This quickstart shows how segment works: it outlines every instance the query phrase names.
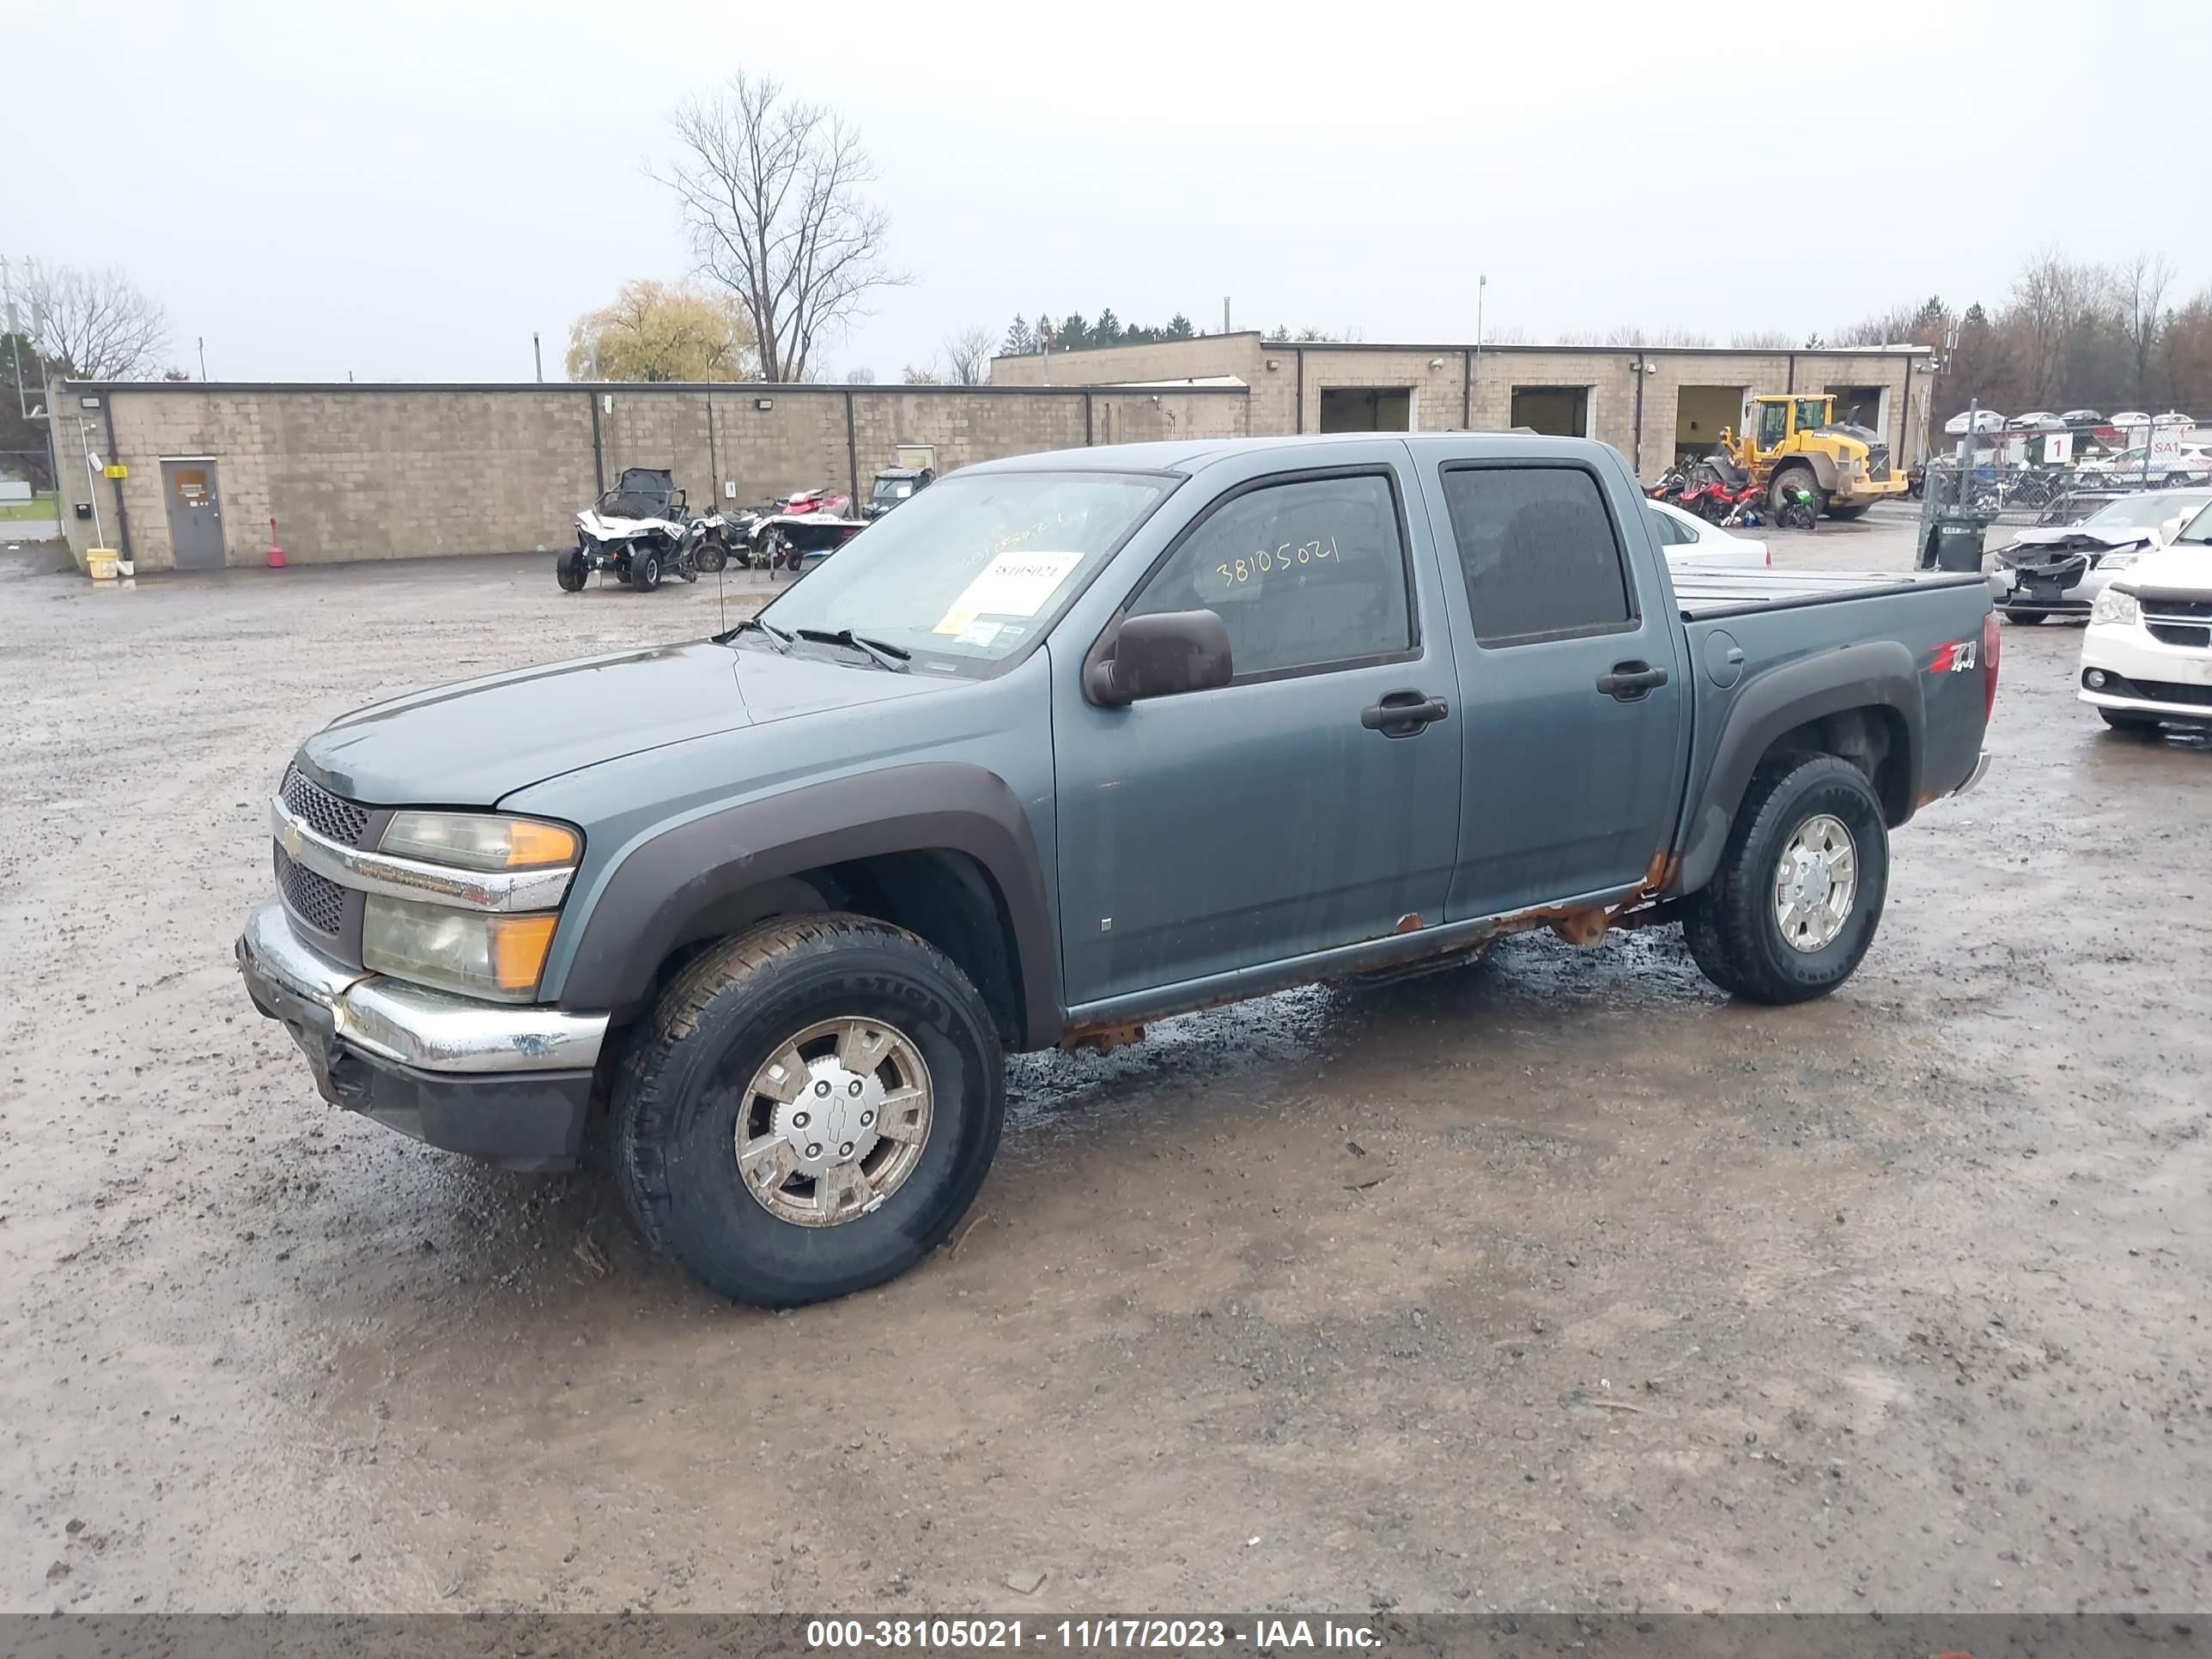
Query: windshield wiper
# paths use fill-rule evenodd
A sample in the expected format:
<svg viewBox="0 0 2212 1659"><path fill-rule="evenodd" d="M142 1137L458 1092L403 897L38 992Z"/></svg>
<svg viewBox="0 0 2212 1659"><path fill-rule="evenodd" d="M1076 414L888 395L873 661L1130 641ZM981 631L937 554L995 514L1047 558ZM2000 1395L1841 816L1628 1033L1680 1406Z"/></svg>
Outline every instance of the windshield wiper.
<svg viewBox="0 0 2212 1659"><path fill-rule="evenodd" d="M799 628L794 631L801 637L842 645L862 653L889 672L905 672L911 653L895 646L860 636L848 628L835 630Z"/></svg>
<svg viewBox="0 0 2212 1659"><path fill-rule="evenodd" d="M744 618L722 637L725 641L736 635L748 629L757 629L768 636L780 652L787 653L793 642L793 636L757 617Z"/></svg>

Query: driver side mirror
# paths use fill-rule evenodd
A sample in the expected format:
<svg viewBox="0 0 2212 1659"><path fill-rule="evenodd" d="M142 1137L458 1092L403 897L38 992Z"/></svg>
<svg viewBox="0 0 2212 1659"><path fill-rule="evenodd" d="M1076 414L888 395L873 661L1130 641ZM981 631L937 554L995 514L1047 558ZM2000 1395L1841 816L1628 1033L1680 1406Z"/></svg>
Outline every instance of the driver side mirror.
<svg viewBox="0 0 2212 1659"><path fill-rule="evenodd" d="M1097 657L1086 665L1084 679L1085 695L1094 704L1119 708L1139 700L1214 688L1229 683L1233 672L1230 640L1222 617L1210 609L1135 616L1124 620L1107 647L1112 654Z"/></svg>

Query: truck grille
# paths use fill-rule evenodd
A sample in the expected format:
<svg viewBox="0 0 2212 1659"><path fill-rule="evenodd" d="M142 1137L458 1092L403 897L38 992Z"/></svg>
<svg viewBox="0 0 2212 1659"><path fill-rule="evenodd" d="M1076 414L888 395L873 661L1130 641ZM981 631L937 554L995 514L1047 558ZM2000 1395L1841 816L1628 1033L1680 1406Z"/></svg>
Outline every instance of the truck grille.
<svg viewBox="0 0 2212 1659"><path fill-rule="evenodd" d="M294 767L287 770L279 794L285 806L295 817L325 838L346 847L356 847L370 816L368 809L345 800L315 784Z"/></svg>
<svg viewBox="0 0 2212 1659"><path fill-rule="evenodd" d="M276 873L286 908L296 921L313 930L334 939L342 932L344 917L345 893L336 883L295 863L279 846L274 849Z"/></svg>
<svg viewBox="0 0 2212 1659"><path fill-rule="evenodd" d="M2203 622L2183 622L2162 617L2145 617L2145 626L2154 638L2169 645L2201 649L2212 647L2212 624Z"/></svg>
<svg viewBox="0 0 2212 1659"><path fill-rule="evenodd" d="M1869 477L1875 482L1887 482L1890 476L1888 449L1887 446L1876 444L1869 447L1867 464Z"/></svg>

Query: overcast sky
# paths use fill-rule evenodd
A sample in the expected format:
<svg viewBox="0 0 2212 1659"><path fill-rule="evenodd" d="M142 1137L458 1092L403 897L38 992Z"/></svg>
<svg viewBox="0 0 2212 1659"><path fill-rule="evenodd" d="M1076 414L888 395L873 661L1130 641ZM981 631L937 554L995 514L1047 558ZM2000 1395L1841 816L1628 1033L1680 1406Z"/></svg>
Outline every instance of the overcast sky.
<svg viewBox="0 0 2212 1659"><path fill-rule="evenodd" d="M196 336L214 379L528 380L535 329L556 379L570 322L632 276L682 276L689 261L672 201L645 175L674 97L746 65L860 120L892 215L890 258L913 276L828 352L828 368L894 378L960 325L1111 306L1124 322L1163 322L1179 309L1210 331L1230 295L1237 326L1314 325L1377 341L1472 338L1477 272L1488 272L1486 323L1544 338L1573 327L1826 330L1926 294L1997 301L2025 252L2050 242L2087 258L2165 250L2185 292L2212 283L2212 214L2206 210L2212 7L2193 0L2125 6L1592 4L1030 6L669 4L138 3L8 6L18 112L0 167L0 252L126 269L169 308L174 361L197 368ZM1736 21L1771 23L1763 42L1734 34Z"/></svg>

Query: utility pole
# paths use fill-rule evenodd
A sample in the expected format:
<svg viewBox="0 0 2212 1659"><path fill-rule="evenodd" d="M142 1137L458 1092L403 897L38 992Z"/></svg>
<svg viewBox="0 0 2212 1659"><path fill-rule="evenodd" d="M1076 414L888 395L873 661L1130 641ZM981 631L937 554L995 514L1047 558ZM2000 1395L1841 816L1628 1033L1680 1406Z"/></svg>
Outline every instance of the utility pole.
<svg viewBox="0 0 2212 1659"><path fill-rule="evenodd" d="M1231 331L1231 297L1224 295L1223 301L1223 333L1226 334Z"/></svg>
<svg viewBox="0 0 2212 1659"><path fill-rule="evenodd" d="M209 380L205 361L204 337L196 337L198 358L204 384Z"/></svg>
<svg viewBox="0 0 2212 1659"><path fill-rule="evenodd" d="M25 399L20 351L21 334L17 308L13 289L12 268L6 256L0 256L0 294L3 294L7 331L9 336L19 404L19 416L28 419L28 406Z"/></svg>
<svg viewBox="0 0 2212 1659"><path fill-rule="evenodd" d="M536 366L536 380L542 385L544 380L541 347L538 331L532 331L533 357Z"/></svg>

